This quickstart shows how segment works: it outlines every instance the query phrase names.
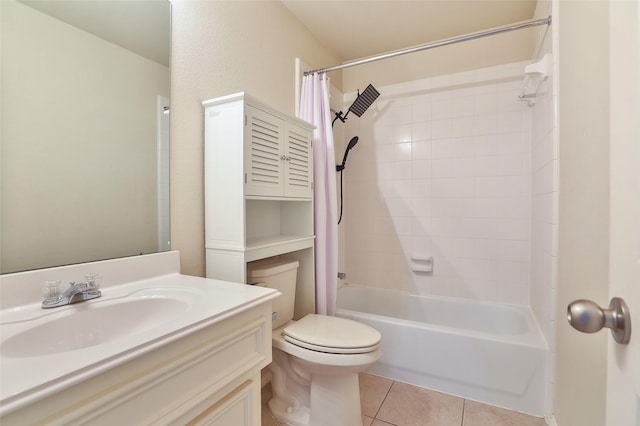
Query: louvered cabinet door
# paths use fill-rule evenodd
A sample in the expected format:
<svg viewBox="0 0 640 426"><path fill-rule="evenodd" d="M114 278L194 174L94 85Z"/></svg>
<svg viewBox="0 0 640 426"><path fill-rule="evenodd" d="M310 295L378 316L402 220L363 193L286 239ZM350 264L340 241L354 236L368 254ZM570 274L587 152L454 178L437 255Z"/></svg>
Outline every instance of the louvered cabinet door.
<svg viewBox="0 0 640 426"><path fill-rule="evenodd" d="M305 198L312 198L312 133L308 130L300 127L292 123L286 123L285 163L284 174L284 195L288 197Z"/></svg>
<svg viewBox="0 0 640 426"><path fill-rule="evenodd" d="M246 130L245 134L247 139L245 168L246 172L245 183L245 194L257 196L282 196L284 181L284 155L282 146L284 138L284 120L250 106L246 106Z"/></svg>

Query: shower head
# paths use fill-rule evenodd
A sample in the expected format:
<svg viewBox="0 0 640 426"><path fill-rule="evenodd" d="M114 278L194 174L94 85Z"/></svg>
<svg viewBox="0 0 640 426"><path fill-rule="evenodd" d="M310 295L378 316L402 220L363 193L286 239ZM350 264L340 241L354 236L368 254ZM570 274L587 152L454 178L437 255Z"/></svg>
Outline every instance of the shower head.
<svg viewBox="0 0 640 426"><path fill-rule="evenodd" d="M351 112L351 111L359 117L361 117L368 108L370 107L380 94L370 83L365 90L360 94L358 95L356 99L350 107L348 111Z"/></svg>
<svg viewBox="0 0 640 426"><path fill-rule="evenodd" d="M344 154L343 159L341 164L336 166L336 170L338 171L342 171L345 167L347 158L349 152L358 142L358 136L354 136L350 141L348 144Z"/></svg>
<svg viewBox="0 0 640 426"><path fill-rule="evenodd" d="M347 116L351 111L359 117L361 117L368 108L370 107L380 94L370 83L365 90L361 93L358 92L358 96L349 108L344 116L343 115L342 111L335 113L335 117L332 122L332 128L336 120L340 119L343 123L347 120Z"/></svg>
<svg viewBox="0 0 640 426"><path fill-rule="evenodd" d="M348 151L352 149L358 142L359 139L358 136L356 136L352 138L348 144L348 145L346 149L347 154L348 152Z"/></svg>

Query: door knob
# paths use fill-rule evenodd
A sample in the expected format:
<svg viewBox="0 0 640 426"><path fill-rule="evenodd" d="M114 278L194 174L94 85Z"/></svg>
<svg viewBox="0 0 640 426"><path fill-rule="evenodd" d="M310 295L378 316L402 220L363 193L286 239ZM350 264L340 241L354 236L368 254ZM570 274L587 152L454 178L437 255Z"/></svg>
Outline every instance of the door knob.
<svg viewBox="0 0 640 426"><path fill-rule="evenodd" d="M629 342L631 331L631 321L628 307L623 299L615 297L611 299L608 310L600 307L592 301L583 299L577 300L569 304L567 310L567 318L572 327L582 332L589 333L594 333L605 327L610 328L614 338L618 343L625 344Z"/></svg>

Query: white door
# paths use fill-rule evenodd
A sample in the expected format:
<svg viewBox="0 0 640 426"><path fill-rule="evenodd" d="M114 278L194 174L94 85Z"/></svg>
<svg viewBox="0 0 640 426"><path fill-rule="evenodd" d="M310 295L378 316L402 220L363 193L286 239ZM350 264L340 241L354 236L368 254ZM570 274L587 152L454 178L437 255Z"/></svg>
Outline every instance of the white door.
<svg viewBox="0 0 640 426"><path fill-rule="evenodd" d="M606 424L610 426L640 426L640 8L638 0L613 0L610 4L610 135L610 159L611 163L610 198L610 297L621 297L627 302L631 316L632 331L630 343L622 346L610 338L608 352Z"/></svg>

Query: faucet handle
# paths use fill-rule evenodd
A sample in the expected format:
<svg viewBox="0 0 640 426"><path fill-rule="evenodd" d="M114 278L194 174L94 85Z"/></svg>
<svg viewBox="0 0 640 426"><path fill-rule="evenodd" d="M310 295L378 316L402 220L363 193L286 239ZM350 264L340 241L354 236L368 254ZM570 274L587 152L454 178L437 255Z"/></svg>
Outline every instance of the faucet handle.
<svg viewBox="0 0 640 426"><path fill-rule="evenodd" d="M48 280L43 283L42 288L43 295L45 299L51 299L56 298L60 295L60 291L63 283L59 280Z"/></svg>
<svg viewBox="0 0 640 426"><path fill-rule="evenodd" d="M98 290L100 287L101 281L101 277L99 274L95 273L90 273L85 275L85 282L88 290L89 289L94 290Z"/></svg>

